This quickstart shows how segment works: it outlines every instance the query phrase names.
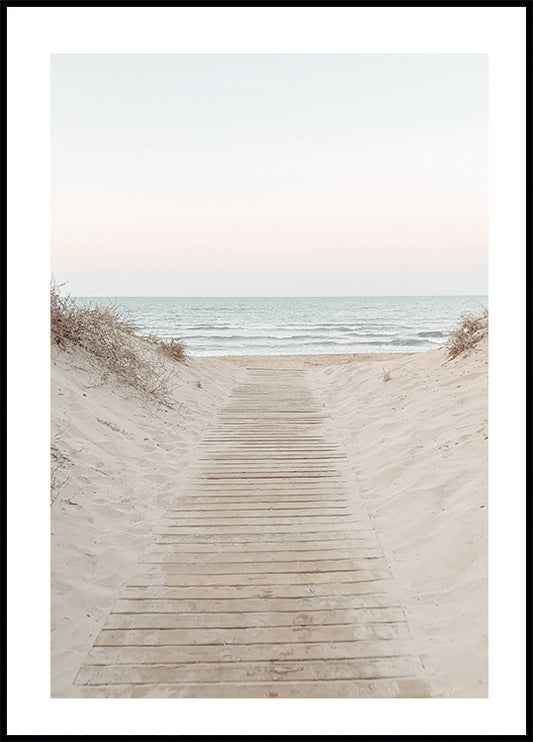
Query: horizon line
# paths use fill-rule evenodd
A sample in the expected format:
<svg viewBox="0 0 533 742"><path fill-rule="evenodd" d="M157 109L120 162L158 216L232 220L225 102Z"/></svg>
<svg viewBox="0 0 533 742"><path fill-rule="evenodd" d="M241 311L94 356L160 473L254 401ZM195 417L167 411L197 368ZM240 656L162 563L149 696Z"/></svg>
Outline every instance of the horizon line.
<svg viewBox="0 0 533 742"><path fill-rule="evenodd" d="M179 294L171 295L166 294L164 295L153 294L149 295L137 294L73 294L80 298L89 298L91 297L100 298L187 298L191 299L196 298L235 298L258 299L283 298L427 298L439 296L440 297L488 297L488 294L469 293L453 294L377 294L365 295L367 294L341 295L252 295L219 295L211 294L183 295Z"/></svg>

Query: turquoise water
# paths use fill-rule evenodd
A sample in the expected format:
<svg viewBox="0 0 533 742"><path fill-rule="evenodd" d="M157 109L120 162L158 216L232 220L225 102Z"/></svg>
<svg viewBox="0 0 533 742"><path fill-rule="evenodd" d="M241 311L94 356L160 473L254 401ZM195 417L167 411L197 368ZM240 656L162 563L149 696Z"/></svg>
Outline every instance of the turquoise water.
<svg viewBox="0 0 533 742"><path fill-rule="evenodd" d="M114 303L128 315L140 334L154 334L164 339L175 336L183 338L187 353L194 355L226 355L391 352L411 352L422 351L443 345L448 334L464 311L477 311L489 306L487 296L418 296L414 297L280 297L273 298L213 297L78 297L79 303Z"/></svg>

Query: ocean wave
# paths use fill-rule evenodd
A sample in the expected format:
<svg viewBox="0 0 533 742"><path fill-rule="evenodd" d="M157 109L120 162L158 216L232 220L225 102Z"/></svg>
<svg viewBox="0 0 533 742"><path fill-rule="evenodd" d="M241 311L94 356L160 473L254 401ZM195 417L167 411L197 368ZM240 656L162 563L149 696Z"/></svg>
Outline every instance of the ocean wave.
<svg viewBox="0 0 533 742"><path fill-rule="evenodd" d="M390 344L394 346L428 346L428 341L423 339L413 338L397 338L392 340Z"/></svg>
<svg viewBox="0 0 533 742"><path fill-rule="evenodd" d="M126 297L114 300L125 309L141 334L153 334L165 339L175 336L182 337L191 355L254 354L392 352L415 352L437 347L444 343L448 327L453 326L460 312L483 301L483 297L315 297L242 298L200 297Z"/></svg>
<svg viewBox="0 0 533 742"><path fill-rule="evenodd" d="M213 324L193 324L187 325L185 322L185 326L192 330L214 330L231 329L232 327L231 323Z"/></svg>
<svg viewBox="0 0 533 742"><path fill-rule="evenodd" d="M311 332L303 334L275 334L271 333L265 334L256 333L250 334L216 334L210 333L206 334L190 333L185 329L181 334L189 340L200 341L252 341L256 340L265 341L289 341L293 340L302 341L312 340L318 343L323 343L329 341L333 341L346 344L353 342L352 338L358 338L365 342L368 340L376 340L380 343L385 342L389 342L390 334L368 333L351 333L335 338L334 333L330 333L330 337L324 337Z"/></svg>

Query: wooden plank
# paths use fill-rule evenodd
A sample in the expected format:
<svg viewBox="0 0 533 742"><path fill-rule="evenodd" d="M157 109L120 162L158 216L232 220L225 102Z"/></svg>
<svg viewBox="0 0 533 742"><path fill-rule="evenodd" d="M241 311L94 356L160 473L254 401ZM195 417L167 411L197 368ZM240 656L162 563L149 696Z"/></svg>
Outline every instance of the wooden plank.
<svg viewBox="0 0 533 742"><path fill-rule="evenodd" d="M303 471L304 472L278 473L260 473L246 472L244 477L242 473L220 472L216 474L199 474L198 479L201 485L205 480L226 482L234 480L246 483L252 482L255 480L282 480L286 482L291 482L295 480L327 480L342 481L336 472L318 472L314 473Z"/></svg>
<svg viewBox="0 0 533 742"><path fill-rule="evenodd" d="M241 611L239 606L234 606L234 610L229 612L216 612L212 611L163 613L135 611L129 614L113 612L109 615L105 629L193 629L283 627L350 625L365 623L388 623L406 620L402 608L359 609L355 610L349 608L320 610L316 609L293 611L265 611L251 612Z"/></svg>
<svg viewBox="0 0 533 742"><path fill-rule="evenodd" d="M169 516L177 514L188 515L196 513L199 517L210 513L214 515L225 512L233 513L240 510L242 514L252 510L261 514L265 511L274 514L281 511L293 511L304 510L311 514L315 512L331 515L343 515L356 513L359 519L369 522L368 514L360 506L352 504L348 498L340 498L334 493L329 494L297 493L289 494L255 490L231 493L225 491L219 494L215 490L211 495L205 492L197 495L191 493L186 502L179 502L177 507L166 511Z"/></svg>
<svg viewBox="0 0 533 742"><path fill-rule="evenodd" d="M200 483L191 484L189 491L192 496L203 496L224 497L239 496L249 498L270 497L285 498L299 498L318 495L329 501L329 498L339 499L343 495L346 499L346 488L343 483L331 482L281 482L264 480L251 483L241 484L237 481L226 483L208 481Z"/></svg>
<svg viewBox="0 0 533 742"><path fill-rule="evenodd" d="M274 643L230 645L218 644L214 645L136 646L95 646L89 651L88 662L92 665L119 664L137 664L143 662L154 664L212 662L262 662L294 660L371 658L384 657L409 656L410 643L399 638L379 641L330 641L326 643L316 642Z"/></svg>
<svg viewBox="0 0 533 742"><path fill-rule="evenodd" d="M360 595L371 595L384 592L386 580L380 579L372 579L349 583L345 582L341 583L332 580L324 584L244 585L235 585L231 584L210 586L208 594L203 586L173 586L157 584L130 586L126 586L122 593L122 597L132 599L172 599L176 598L200 600L207 599L278 598L288 599L317 596Z"/></svg>
<svg viewBox="0 0 533 742"><path fill-rule="evenodd" d="M149 555L139 560L139 565L150 573L157 573L189 575L206 574L215 575L234 574L238 571L239 576L251 574L259 575L266 574L280 574L300 572L304 574L311 573L357 571L380 568L387 569L387 563L382 554L377 553L355 559L304 560L266 561L251 560L247 562L242 561L226 564L220 561L214 560L208 563L195 563L191 561L176 561L175 555L169 554Z"/></svg>
<svg viewBox="0 0 533 742"><path fill-rule="evenodd" d="M346 455L329 453L321 454L316 452L300 453L296 452L292 453L274 453L260 452L256 453L251 456L244 453L237 452L233 453L221 454L217 453L207 457L198 458L198 462L214 464L215 462L222 465L239 463L252 464L265 462L268 464L281 464L287 462L338 462L339 460L346 459Z"/></svg>
<svg viewBox="0 0 533 742"><path fill-rule="evenodd" d="M84 697L164 698L327 698L410 698L429 697L428 685L417 678L412 679L377 680L321 681L302 681L284 682L279 680L273 683L257 683L227 684L215 683L178 685L150 684L107 684L100 686L81 686Z"/></svg>
<svg viewBox="0 0 533 742"><path fill-rule="evenodd" d="M201 532L192 533L168 532L155 533L155 537L160 537L164 540L168 539L175 543L220 544L252 544L257 543L257 533L214 533L208 534ZM347 531L343 533L318 531L310 533L299 532L291 533L290 544L316 544L345 542L348 538L355 543L370 538L376 538L371 528L357 530L353 533ZM280 533L264 533L261 539L261 543L266 546L277 543L287 543L284 539L280 539Z"/></svg>
<svg viewBox="0 0 533 742"><path fill-rule="evenodd" d="M239 528L249 526L259 527L288 526L295 529L311 527L334 526L340 528L344 528L350 525L359 525L364 522L348 514L328 516L319 514L303 515L290 514L284 517L280 514L250 515L246 513L240 515L226 516L217 513L210 516L196 517L188 517L184 515L168 515L162 522L163 527L180 528L201 528L208 532L208 528L228 526Z"/></svg>
<svg viewBox="0 0 533 742"><path fill-rule="evenodd" d="M264 474L265 472L274 474L283 473L287 476L304 472L313 473L338 473L338 469L334 465L326 463L303 463L290 461L286 463L281 462L267 461L260 463L250 461L246 463L240 461L238 465L232 462L225 463L221 462L200 465L191 467L191 471L198 472L199 476L214 474L237 474L243 477L247 478L254 474Z"/></svg>
<svg viewBox="0 0 533 742"><path fill-rule="evenodd" d="M329 681L302 681L284 682L279 680L273 683L253 683L249 681L245 683L226 684L214 683L177 685L151 684L145 685L137 684L90 686L82 686L85 697L116 697L139 698L151 697L160 698L201 698L337 698L410 698L429 697L428 685L417 678L411 679Z"/></svg>
<svg viewBox="0 0 533 742"><path fill-rule="evenodd" d="M168 515L186 515L195 514L199 516L207 514L227 513L241 515L247 511L260 515L264 513L271 514L281 511L292 511L296 514L303 514L312 515L316 514L337 515L343 515L355 511L362 513L367 517L361 507L354 508L346 499L327 499L322 496L309 495L309 500L302 495L296 498L271 495L261 496L235 495L233 503L231 497L225 494L222 498L217 498L215 493L211 496L207 495L192 496L186 501L180 501L179 506L167 510Z"/></svg>
<svg viewBox="0 0 533 742"><path fill-rule="evenodd" d="M267 627L253 628L209 629L102 629L95 642L95 646L117 646L124 645L133 646L154 645L158 646L200 644L252 644L280 642L318 642L358 640L405 639L410 637L406 622L378 623L374 624L369 622L360 626L348 626L342 625L281 627L271 628Z"/></svg>
<svg viewBox="0 0 533 742"><path fill-rule="evenodd" d="M133 599L121 598L115 606L113 613L132 613L136 612L147 613L185 613L189 612L198 613L225 612L240 611L244 613L262 611L285 611L293 613L305 610L325 610L344 609L374 611L385 609L401 609L400 605L394 605L390 595L377 593L370 595L335 595L320 597L302 597L294 599L280 598L276 599L254 598L240 598L237 604L234 599L216 599L207 597L201 600L194 600L178 598L173 600L155 599Z"/></svg>
<svg viewBox="0 0 533 742"><path fill-rule="evenodd" d="M318 550L279 550L269 551L257 550L247 551L213 550L197 553L183 552L180 545L169 543L155 545L147 554L142 557L143 564L152 559L156 560L162 557L166 559L172 558L172 563L187 565L205 565L216 563L220 565L243 564L300 563L305 564L312 569L320 569L326 561L352 560L370 558L384 558L377 544L356 549Z"/></svg>
<svg viewBox="0 0 533 742"><path fill-rule="evenodd" d="M398 678L411 676L420 669L419 663L411 657L334 660L278 661L258 663L198 663L193 666L187 663L170 665L152 665L140 664L127 666L115 665L86 667L81 670L77 679L77 683L93 685L135 683L154 684L229 683L243 683L251 679L255 682L277 681L281 679L291 681L354 680L364 680L384 678Z"/></svg>
<svg viewBox="0 0 533 742"><path fill-rule="evenodd" d="M206 514L216 515L222 513L228 516L241 516L245 513L260 515L264 513L274 514L280 511L284 513L293 511L295 515L303 516L307 515L311 516L318 515L343 515L351 511L346 505L327 505L322 502L315 504L306 504L300 505L289 502L274 502L266 503L256 500L232 505L214 502L200 503L181 503L179 508L171 508L167 511L170 515L175 514L194 513L198 518Z"/></svg>
<svg viewBox="0 0 533 742"><path fill-rule="evenodd" d="M278 552L296 557L322 557L319 555L330 555L339 553L357 553L359 549L371 549L380 548L375 536L354 538L349 541L332 540L328 541L292 541L288 544L285 540L264 542L251 541L239 543L237 552L234 543L230 541L220 542L182 542L180 536L160 536L155 545L179 546L179 551L186 560L187 555L204 554L218 558L228 555L242 555L245 560L249 555L256 553L262 556L271 555L274 561Z"/></svg>
<svg viewBox="0 0 533 742"><path fill-rule="evenodd" d="M157 533L180 534L186 536L197 538L213 536L237 537L236 542L246 536L256 536L262 533L263 537L284 535L305 536L304 540L308 540L309 535L316 534L331 538L341 538L349 537L352 533L373 532L370 527L364 528L361 523L347 521L347 523L326 525L322 527L310 525L302 526L294 525L252 525L237 524L231 525L203 525L193 526L164 524L160 526L163 530Z"/></svg>
<svg viewBox="0 0 533 742"><path fill-rule="evenodd" d="M275 454L279 453L296 454L316 453L321 454L335 454L341 452L339 448L333 447L321 439L294 435L293 433L288 433L284 436L260 435L254 435L250 433L239 435L225 433L220 439L213 439L212 446L204 448L204 452L207 456L211 451L221 454L228 453Z"/></svg>
<svg viewBox="0 0 533 742"><path fill-rule="evenodd" d="M362 568L343 571L339 570L332 570L316 573L289 571L282 573L272 572L243 574L239 572L220 574L175 574L159 565L154 565L151 569L129 578L128 587L165 585L169 587L178 586L213 586L230 584L232 586L245 586L258 585L270 587L276 585L310 585L335 583L355 583L364 581L385 579L390 577L390 572L385 569Z"/></svg>
<svg viewBox="0 0 533 742"><path fill-rule="evenodd" d="M285 506L310 508L321 507L325 509L336 508L349 508L353 507L346 496L325 493L287 492L266 492L262 489L260 493L253 491L241 491L237 493L225 492L220 496L215 492L211 494L190 494L180 502L180 506L174 510L181 511L181 504L193 507L213 504L213 508L223 508L232 509L234 504L239 506L243 505L247 507L252 506L256 503L261 507ZM358 512L365 512L360 508Z"/></svg>

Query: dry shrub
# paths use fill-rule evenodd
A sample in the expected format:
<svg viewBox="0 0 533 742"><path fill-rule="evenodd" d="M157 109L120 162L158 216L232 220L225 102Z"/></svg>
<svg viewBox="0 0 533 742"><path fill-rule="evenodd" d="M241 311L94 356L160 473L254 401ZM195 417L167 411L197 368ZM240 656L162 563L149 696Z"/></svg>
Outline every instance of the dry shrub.
<svg viewBox="0 0 533 742"><path fill-rule="evenodd" d="M158 340L158 349L166 356L172 359L172 360L180 362L185 360L186 356L183 343L180 338L172 338L167 341Z"/></svg>
<svg viewBox="0 0 533 742"><path fill-rule="evenodd" d="M448 351L448 358L453 359L473 348L488 334L488 309L484 308L480 314L476 314L472 312L466 312L461 315L460 322L450 335L445 345Z"/></svg>
<svg viewBox="0 0 533 742"><path fill-rule="evenodd" d="M176 340L165 343L155 338L146 338L146 349L144 353L141 343L141 338L135 334L133 325L127 320L116 306L93 304L86 306L79 306L71 296L61 296L58 285L52 282L51 289L51 341L63 349L69 346L79 347L87 352L105 378L110 373L125 383L167 405L169 394L168 386L169 374L161 361L157 361L157 351L164 350L165 354L176 360L182 360L184 356L182 343Z"/></svg>

